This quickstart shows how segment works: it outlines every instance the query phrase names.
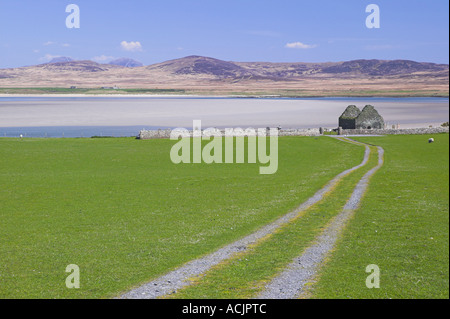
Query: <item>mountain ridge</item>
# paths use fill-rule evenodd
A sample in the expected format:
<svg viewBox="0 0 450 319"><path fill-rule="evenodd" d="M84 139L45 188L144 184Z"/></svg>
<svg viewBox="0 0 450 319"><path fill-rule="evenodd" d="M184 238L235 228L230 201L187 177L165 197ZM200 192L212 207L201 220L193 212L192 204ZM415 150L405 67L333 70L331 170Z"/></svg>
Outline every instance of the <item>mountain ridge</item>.
<svg viewBox="0 0 450 319"><path fill-rule="evenodd" d="M140 62L130 58L119 58L107 63L110 64L117 65L127 67L140 67L145 66Z"/></svg>
<svg viewBox="0 0 450 319"><path fill-rule="evenodd" d="M318 92L349 92L360 91L369 92L402 90L407 91L425 91L440 94L448 94L449 65L407 60L367 60L363 59L338 62L322 62L318 63L302 62L235 62L193 55L145 66L127 67L127 63L118 63L125 65L103 64L87 60L48 63L25 67L5 69L0 69L0 87L108 87L117 86L127 88L184 89L195 91L214 92L263 92L273 94L280 92L301 92L291 94L310 94L314 95Z"/></svg>
<svg viewBox="0 0 450 319"><path fill-rule="evenodd" d="M243 62L227 61L209 57L194 55L183 57L149 65L144 65L140 62L129 58L120 58L107 63L99 63L89 60L76 60L66 57L58 57L53 59L48 63L16 68L4 68L0 70L6 70L28 68L51 64L62 67L69 65L92 63L92 65L105 66L113 65L127 67L143 67L149 70L166 68L176 74L205 74L225 77L247 75L267 75L272 73L260 69L275 68L281 68L287 70L278 76L285 76L306 75L314 73L340 74L343 73L364 74L376 76L379 75L393 75L427 71L445 71L449 69L449 65L429 62L420 62L409 60L395 59L397 60L361 59L347 61L333 62Z"/></svg>

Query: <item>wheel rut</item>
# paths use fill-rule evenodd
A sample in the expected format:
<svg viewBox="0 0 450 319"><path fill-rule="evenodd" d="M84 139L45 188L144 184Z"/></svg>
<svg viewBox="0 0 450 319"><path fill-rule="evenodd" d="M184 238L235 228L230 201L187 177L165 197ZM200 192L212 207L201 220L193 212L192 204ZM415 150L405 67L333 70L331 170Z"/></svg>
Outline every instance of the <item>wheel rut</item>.
<svg viewBox="0 0 450 319"><path fill-rule="evenodd" d="M171 271L166 274L143 285L127 292L118 297L121 299L154 299L175 293L179 290L188 286L192 283L192 279L200 276L204 274L213 267L243 252L248 251L250 247L260 241L265 237L273 233L296 218L303 212L322 200L345 176L367 164L370 156L370 148L365 144L365 152L363 161L358 165L342 172L335 177L319 190L311 197L303 203L295 210L279 218L273 222L261 228L255 232L243 238L225 246L212 253L191 261ZM351 143L358 143L344 138L339 138L339 140Z"/></svg>
<svg viewBox="0 0 450 319"><path fill-rule="evenodd" d="M336 245L337 240L342 233L348 220L354 215L355 210L359 208L360 203L368 186L370 177L374 175L381 167L384 161L384 151L381 147L377 147L378 151L378 164L364 175L357 184L353 191L351 196L344 206L342 211L335 217L318 237L313 245L306 249L303 254L297 257L277 276L273 279L257 297L259 299L292 299L297 298L304 292L306 284L312 281L322 266L325 259L331 252Z"/></svg>

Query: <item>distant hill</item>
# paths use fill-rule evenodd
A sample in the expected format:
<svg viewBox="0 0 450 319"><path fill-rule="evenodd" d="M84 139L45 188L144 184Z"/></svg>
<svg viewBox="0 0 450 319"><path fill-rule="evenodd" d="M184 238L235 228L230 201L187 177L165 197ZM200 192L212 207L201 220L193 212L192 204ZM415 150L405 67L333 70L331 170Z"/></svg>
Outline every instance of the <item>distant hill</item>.
<svg viewBox="0 0 450 319"><path fill-rule="evenodd" d="M340 64L322 69L323 73L341 74L345 73L364 74L374 76L379 76L405 74L409 74L417 72L433 72L448 71L448 65L443 65L431 63L421 63L413 61L405 60L382 61L380 60L355 60L353 61L344 62Z"/></svg>
<svg viewBox="0 0 450 319"><path fill-rule="evenodd" d="M109 64L122 66L127 67L140 67L144 65L140 62L129 58L120 58L109 62Z"/></svg>
<svg viewBox="0 0 450 319"><path fill-rule="evenodd" d="M66 72L102 72L110 70L111 68L115 68L117 66L106 64L101 64L88 60L84 61L79 61L59 62L49 63L32 67L30 68L40 68L52 72L59 72L57 73Z"/></svg>
<svg viewBox="0 0 450 319"><path fill-rule="evenodd" d="M184 58L172 60L146 67L149 70L162 70L169 73L177 75L205 75L220 78L233 78L252 75L252 72L249 71L233 62L228 62L208 57L194 56L189 56Z"/></svg>
<svg viewBox="0 0 450 319"><path fill-rule="evenodd" d="M230 79L251 78L282 79L290 77L314 73L315 69L320 70L322 64L304 63L280 63L258 62L253 63L224 61L212 58L199 56L189 56L182 58L168 61L146 67L149 70L163 70L172 74L183 75L195 75L200 76L204 75L222 79L226 78ZM323 64L327 66L328 64Z"/></svg>
<svg viewBox="0 0 450 319"><path fill-rule="evenodd" d="M61 56L62 57L56 57L54 58L50 61L47 63L58 63L69 62L74 61L73 59L69 57L65 57Z"/></svg>
<svg viewBox="0 0 450 319"><path fill-rule="evenodd" d="M145 71L163 73L169 76L188 76L200 78L233 79L252 78L273 80L278 81L312 77L358 77L373 76L384 77L422 73L428 73L446 75L449 70L449 65L445 64L426 63L407 60L357 60L342 62L316 63L304 63L300 62L288 63L260 62L234 62L199 56L189 56L143 67L143 63L127 58L116 59L106 64L101 64L91 61L75 61L68 57L58 57L45 64L46 68L50 70L71 71L84 71L88 72L107 71L113 66L132 68L141 68Z"/></svg>
<svg viewBox="0 0 450 319"><path fill-rule="evenodd" d="M69 58L60 57L48 63L34 66L0 70L0 87L87 87L92 88L117 86L123 88L176 89L211 92L258 92L258 94L278 94L298 96L315 96L344 94L349 95L382 95L384 91L390 94L420 95L425 91L427 96L448 95L449 75L449 65L401 60L357 60L340 62L314 63L293 62L289 63L257 62L234 62L199 56L189 56L147 66L131 59L122 58L107 64L101 64L91 61L74 61Z"/></svg>
<svg viewBox="0 0 450 319"><path fill-rule="evenodd" d="M411 74L419 72L448 72L449 68L448 65L429 63L423 63L405 60L395 60L391 61L375 60L357 60L345 62L323 63L303 63L299 62L293 63L253 62L229 62L207 57L195 56L189 56L184 58L172 60L146 67L149 70L163 70L169 73L177 75L200 75L213 76L217 78L233 78L238 79L243 77L262 78L274 80L284 80L288 79L321 75L350 76L392 76L402 74Z"/></svg>

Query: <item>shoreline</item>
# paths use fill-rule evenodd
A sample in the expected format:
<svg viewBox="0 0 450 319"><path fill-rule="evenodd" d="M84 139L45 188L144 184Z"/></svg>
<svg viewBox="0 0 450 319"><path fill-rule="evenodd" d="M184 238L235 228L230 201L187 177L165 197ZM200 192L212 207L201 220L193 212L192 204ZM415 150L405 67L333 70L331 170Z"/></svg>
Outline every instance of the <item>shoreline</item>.
<svg viewBox="0 0 450 319"><path fill-rule="evenodd" d="M371 137L381 137L391 135L432 135L449 134L449 127L442 127L428 128L422 127L420 128L386 129L368 130L345 130L344 135L330 134L320 134L318 129L288 129L280 130L278 136L279 138L300 137ZM171 129L165 130L142 130L134 135L124 135L116 136L99 134L101 135L73 136L29 136L21 134L17 136L4 136L0 135L0 140L11 139L92 139L101 139L106 138L111 139L118 139L129 138L143 140L170 139L170 133ZM193 134L191 130L189 134Z"/></svg>
<svg viewBox="0 0 450 319"><path fill-rule="evenodd" d="M207 96L194 95L180 94L181 95L173 94L56 94L51 94L47 93L43 94L38 94L35 93L31 94L0 94L0 98L15 97L66 97L70 98L75 97L145 97L143 98L150 97L158 97L156 98L165 97L209 97ZM214 97L219 97L218 95ZM227 97L226 95L222 97Z"/></svg>
<svg viewBox="0 0 450 319"><path fill-rule="evenodd" d="M426 95L325 95L309 95L303 96L275 95L221 95L209 94L211 95L193 94L120 94L63 94L54 93L56 94L47 93L39 94L34 93L30 94L0 94L0 98L40 97L46 98L55 97L59 98L64 97L70 98L81 97L83 98L88 97L95 97L104 98L108 97L112 98L117 97L121 98L125 97L134 98L179 98L222 98L265 99L276 99L280 98L299 99L333 98L396 98L400 99L407 98L449 98L449 95L438 95L434 96Z"/></svg>
<svg viewBox="0 0 450 319"><path fill-rule="evenodd" d="M204 127L278 127L289 128L336 127L338 118L348 104L370 104L375 105L386 121L388 127L400 125L401 128L436 127L448 121L448 98L405 98L401 99L385 98L321 98L317 99L307 98L259 98L251 99L208 97L199 95L183 97L179 95L135 95L131 97L127 95L112 97L103 95L95 97L84 95L44 95L25 96L27 97L9 98L0 98L0 128L53 127L132 127L148 128L192 127L192 120L201 119Z"/></svg>

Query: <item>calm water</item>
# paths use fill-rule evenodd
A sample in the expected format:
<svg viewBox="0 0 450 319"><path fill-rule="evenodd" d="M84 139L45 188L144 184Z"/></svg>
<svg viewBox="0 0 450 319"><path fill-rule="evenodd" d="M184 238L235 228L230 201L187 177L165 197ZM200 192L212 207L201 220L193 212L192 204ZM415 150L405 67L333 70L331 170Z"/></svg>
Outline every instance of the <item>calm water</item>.
<svg viewBox="0 0 450 319"><path fill-rule="evenodd" d="M22 134L24 137L47 138L67 138L72 137L80 138L97 136L104 137L132 137L137 136L140 130L144 129L151 130L164 129L163 127L123 126L77 126L73 127L69 126L50 126L48 127L0 127L0 137L18 137Z"/></svg>
<svg viewBox="0 0 450 319"><path fill-rule="evenodd" d="M285 98L267 99L173 97L0 97L0 136L16 137L21 134L28 137L78 137L105 136L136 136L141 129L152 129L181 127L192 128L192 120L202 120L202 127L274 127L279 125L285 128L313 128L322 127L333 128L337 127L338 118L348 105L354 104L361 108L368 104L373 104L389 125L399 124L401 128L437 126L449 120L449 98L326 98L292 99Z"/></svg>

